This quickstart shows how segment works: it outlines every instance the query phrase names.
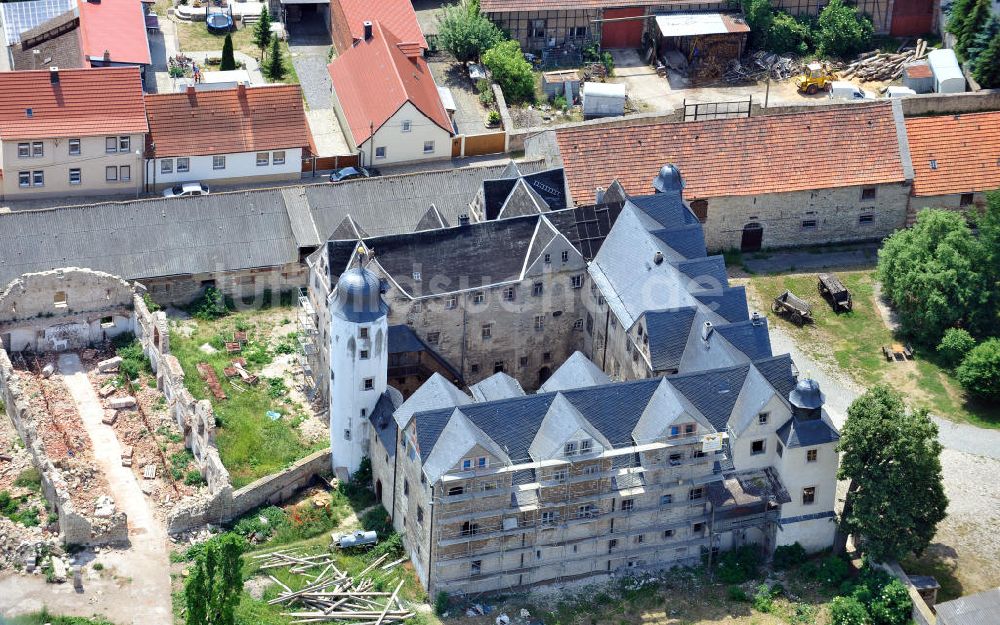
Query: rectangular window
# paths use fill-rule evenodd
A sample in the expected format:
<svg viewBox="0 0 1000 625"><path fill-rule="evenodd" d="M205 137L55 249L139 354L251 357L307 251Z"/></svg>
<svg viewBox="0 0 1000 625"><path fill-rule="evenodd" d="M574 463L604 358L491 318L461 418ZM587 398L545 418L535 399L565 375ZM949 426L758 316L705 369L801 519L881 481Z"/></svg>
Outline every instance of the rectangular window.
<svg viewBox="0 0 1000 625"><path fill-rule="evenodd" d="M36 158L44 156L44 145L42 141L32 142L32 157L36 157Z"/></svg>
<svg viewBox="0 0 1000 625"><path fill-rule="evenodd" d="M552 475L552 480L562 483L566 481L568 477L568 473L566 469L560 469L555 471Z"/></svg>
<svg viewBox="0 0 1000 625"><path fill-rule="evenodd" d="M762 439L756 440L751 442L751 455L760 455L765 453L766 449L766 441Z"/></svg>
<svg viewBox="0 0 1000 625"><path fill-rule="evenodd" d="M119 179L123 182L130 181L131 177L130 173L132 168L128 165L124 165L119 167Z"/></svg>
<svg viewBox="0 0 1000 625"><path fill-rule="evenodd" d="M438 345L440 340L440 332L429 332L427 335L427 340L428 344L433 345Z"/></svg>
<svg viewBox="0 0 1000 625"><path fill-rule="evenodd" d="M556 517L556 513L551 511L541 512L541 523L544 525L550 525L555 523Z"/></svg>
<svg viewBox="0 0 1000 625"><path fill-rule="evenodd" d="M549 264L551 261L551 255L547 253L545 255L544 253L544 258L543 260L545 264Z"/></svg>
<svg viewBox="0 0 1000 625"><path fill-rule="evenodd" d="M285 155L285 151L274 151L272 154L272 165L284 165L286 157Z"/></svg>
<svg viewBox="0 0 1000 625"><path fill-rule="evenodd" d="M423 508L418 506L417 511L417 523L421 525L422 525L424 517Z"/></svg>
<svg viewBox="0 0 1000 625"><path fill-rule="evenodd" d="M543 362L550 362L551 360L551 352L543 352Z"/></svg>
<svg viewBox="0 0 1000 625"><path fill-rule="evenodd" d="M25 171L23 172L19 172L18 177L19 183L19 187L23 188L30 187L31 181L31 176L30 172Z"/></svg>
<svg viewBox="0 0 1000 625"><path fill-rule="evenodd" d="M668 458L668 462L670 466L680 466L682 459L682 454L678 452L679 453L673 453L669 454Z"/></svg>
<svg viewBox="0 0 1000 625"><path fill-rule="evenodd" d="M482 560L475 560L471 562L471 572L470 570L472 576L477 576L481 575L482 564Z"/></svg>
<svg viewBox="0 0 1000 625"><path fill-rule="evenodd" d="M621 511L626 512L632 511L634 508L634 499L623 499L621 502Z"/></svg>
<svg viewBox="0 0 1000 625"><path fill-rule="evenodd" d="M695 434L696 429L696 425L693 423L688 423L684 425L684 434L687 436L691 436Z"/></svg>
<svg viewBox="0 0 1000 625"><path fill-rule="evenodd" d="M672 503L672 495L670 494L665 494L660 496L660 505L668 505Z"/></svg>
<svg viewBox="0 0 1000 625"><path fill-rule="evenodd" d="M476 304L480 304L484 303L485 299L485 296L483 292L476 292L473 296L473 302Z"/></svg>
<svg viewBox="0 0 1000 625"><path fill-rule="evenodd" d="M462 464L463 471L464 470L471 470L472 466L472 460L470 459L463 459Z"/></svg>
<svg viewBox="0 0 1000 625"><path fill-rule="evenodd" d="M807 220L802 220L801 224L802 230L815 230L817 227L817 221L814 219Z"/></svg>
<svg viewBox="0 0 1000 625"><path fill-rule="evenodd" d="M269 152L256 152L256 166L268 166L270 163L270 156Z"/></svg>
<svg viewBox="0 0 1000 625"><path fill-rule="evenodd" d="M802 495L802 501L803 505L810 505L814 503L815 499L815 487L807 487L803 488Z"/></svg>
<svg viewBox="0 0 1000 625"><path fill-rule="evenodd" d="M974 201L974 193L965 193L960 195L960 199L959 203L960 207L964 207L972 205Z"/></svg>
<svg viewBox="0 0 1000 625"><path fill-rule="evenodd" d="M483 324L481 328L481 333L482 339L490 339L492 336L492 324Z"/></svg>
<svg viewBox="0 0 1000 625"><path fill-rule="evenodd" d="M663 538L667 539L668 538L672 538L674 535L674 530L672 529L668 529L663 531Z"/></svg>
<svg viewBox="0 0 1000 625"><path fill-rule="evenodd" d="M39 187L44 186L44 171L32 171L32 186Z"/></svg>
<svg viewBox="0 0 1000 625"><path fill-rule="evenodd" d="M869 225L874 223L874 215L870 214L863 214L859 216L859 225Z"/></svg>
<svg viewBox="0 0 1000 625"><path fill-rule="evenodd" d="M344 439L349 441L350 439L351 441L351 433L350 429L345 429L344 432Z"/></svg>
<svg viewBox="0 0 1000 625"><path fill-rule="evenodd" d="M514 287L506 287L503 291L503 297L504 301L514 301L515 297L515 291Z"/></svg>
<svg viewBox="0 0 1000 625"><path fill-rule="evenodd" d="M591 453L592 449L592 440L588 439L581 440L579 445L581 454L587 454Z"/></svg>
<svg viewBox="0 0 1000 625"><path fill-rule="evenodd" d="M612 539L608 541L608 548L609 552L616 548L618 543L617 539Z"/></svg>
<svg viewBox="0 0 1000 625"><path fill-rule="evenodd" d="M494 373L501 373L505 371L505 364L503 360L499 360L494 362Z"/></svg>
<svg viewBox="0 0 1000 625"><path fill-rule="evenodd" d="M386 146L375 147L375 159L386 159Z"/></svg>
<svg viewBox="0 0 1000 625"><path fill-rule="evenodd" d="M69 170L69 184L74 185L81 184L82 180L81 174L81 170L78 168L73 168Z"/></svg>
<svg viewBox="0 0 1000 625"><path fill-rule="evenodd" d="M477 363L472 363L470 366L470 370L472 374L478 374L480 370L480 365Z"/></svg>
<svg viewBox="0 0 1000 625"><path fill-rule="evenodd" d="M861 196L861 201L875 201L877 194L877 187L866 187L862 189Z"/></svg>
<svg viewBox="0 0 1000 625"><path fill-rule="evenodd" d="M638 535L633 537L633 542L636 544L642 544L644 541L644 535L640 534Z"/></svg>
<svg viewBox="0 0 1000 625"><path fill-rule="evenodd" d="M693 488L689 490L689 500L693 501L702 499L704 492L702 486L697 488Z"/></svg>
<svg viewBox="0 0 1000 625"><path fill-rule="evenodd" d="M582 283L583 279L582 275L571 276L571 286L575 289L582 288Z"/></svg>
<svg viewBox="0 0 1000 625"><path fill-rule="evenodd" d="M585 39L587 36L587 26L576 26L571 29L571 33L573 38L580 39Z"/></svg>
<svg viewBox="0 0 1000 625"><path fill-rule="evenodd" d="M535 282L532 287L532 296L541 296L543 293L543 283L539 282Z"/></svg>
<svg viewBox="0 0 1000 625"><path fill-rule="evenodd" d="M434 153L435 149L435 142L431 140L432 141L425 141L423 145L423 154L430 154Z"/></svg>
<svg viewBox="0 0 1000 625"><path fill-rule="evenodd" d="M484 457L479 457L477 460L477 467L481 469L487 468L488 464L488 460L487 457L483 456Z"/></svg>
<svg viewBox="0 0 1000 625"><path fill-rule="evenodd" d="M760 425L765 425L768 423L769 419L769 413L765 412L763 412L758 414L758 421Z"/></svg>
<svg viewBox="0 0 1000 625"><path fill-rule="evenodd" d="M817 461L818 450L814 449L809 449L811 450L807 450L806 455L807 462L812 463Z"/></svg>
<svg viewBox="0 0 1000 625"><path fill-rule="evenodd" d="M362 339L368 339L369 337L369 329L366 327L363 327L359 328L359 338Z"/></svg>
<svg viewBox="0 0 1000 625"><path fill-rule="evenodd" d="M528 362L528 358L526 356L523 356L519 357L519 366L523 368L527 366Z"/></svg>
<svg viewBox="0 0 1000 625"><path fill-rule="evenodd" d="M534 318L534 328L536 331L540 331L544 329L544 319L545 319L544 315L536 315Z"/></svg>
<svg viewBox="0 0 1000 625"><path fill-rule="evenodd" d="M359 353L359 359L364 360L365 360L369 359L370 355L369 350L362 349Z"/></svg>
<svg viewBox="0 0 1000 625"><path fill-rule="evenodd" d="M368 377L370 378L364 378L363 385L363 390L374 390L374 378Z"/></svg>
<svg viewBox="0 0 1000 625"><path fill-rule="evenodd" d="M117 152L117 148L118 142L116 137L106 137L106 153L113 153Z"/></svg>
<svg viewBox="0 0 1000 625"><path fill-rule="evenodd" d="M563 263L568 262L569 256L569 252L565 250L561 252L561 260Z"/></svg>
<svg viewBox="0 0 1000 625"><path fill-rule="evenodd" d="M226 168L226 159L225 155L214 155L213 158L213 170L222 170Z"/></svg>
<svg viewBox="0 0 1000 625"><path fill-rule="evenodd" d="M546 20L542 19L535 19L531 21L531 26L529 36L533 38L541 38L545 37Z"/></svg>
<svg viewBox="0 0 1000 625"><path fill-rule="evenodd" d="M18 158L28 158L31 156L30 147L30 143L18 143Z"/></svg>
<svg viewBox="0 0 1000 625"><path fill-rule="evenodd" d="M584 320L581 318L579 318L574 321L573 325L573 329L577 331L578 331L582 330L584 325Z"/></svg>
<svg viewBox="0 0 1000 625"><path fill-rule="evenodd" d="M584 468L584 474L589 475L594 475L600 472L600 467L596 465L591 465Z"/></svg>
<svg viewBox="0 0 1000 625"><path fill-rule="evenodd" d="M577 452L577 443L572 441L565 443L564 448L564 455L569 456L574 456Z"/></svg>
<svg viewBox="0 0 1000 625"><path fill-rule="evenodd" d="M118 152L126 152L130 151L130 136L120 136L118 139Z"/></svg>
<svg viewBox="0 0 1000 625"><path fill-rule="evenodd" d="M173 159L162 159L161 162L161 174L169 174L173 173Z"/></svg>
<svg viewBox="0 0 1000 625"><path fill-rule="evenodd" d="M451 297L446 298L445 305L445 309L449 310L457 308L457 297L453 296L449 296Z"/></svg>
<svg viewBox="0 0 1000 625"><path fill-rule="evenodd" d="M704 523L700 522L698 522L693 524L692 528L692 532L695 534L700 534L703 532L704 528Z"/></svg>
<svg viewBox="0 0 1000 625"><path fill-rule="evenodd" d="M401 125L402 127L402 132L406 133L411 131L411 125L412 125L410 120L403 120Z"/></svg>
<svg viewBox="0 0 1000 625"><path fill-rule="evenodd" d="M189 158L185 157L176 159L176 172L180 173L190 172L190 163Z"/></svg>
<svg viewBox="0 0 1000 625"><path fill-rule="evenodd" d="M778 457L782 457L783 455L783 446L779 440L776 444L776 453Z"/></svg>

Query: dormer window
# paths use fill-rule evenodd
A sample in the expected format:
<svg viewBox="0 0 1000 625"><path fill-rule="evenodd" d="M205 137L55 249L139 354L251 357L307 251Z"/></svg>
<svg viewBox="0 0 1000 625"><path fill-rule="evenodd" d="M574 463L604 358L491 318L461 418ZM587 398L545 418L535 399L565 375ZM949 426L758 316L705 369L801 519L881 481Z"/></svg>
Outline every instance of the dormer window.
<svg viewBox="0 0 1000 625"><path fill-rule="evenodd" d="M486 456L482 457L477 458L477 467L481 469L487 468L488 464L488 460Z"/></svg>
<svg viewBox="0 0 1000 625"><path fill-rule="evenodd" d="M462 460L462 469L465 470L471 470L472 468L472 459L467 458Z"/></svg>
<svg viewBox="0 0 1000 625"><path fill-rule="evenodd" d="M580 454L587 454L591 453L592 449L592 440L588 439L580 441Z"/></svg>
<svg viewBox="0 0 1000 625"><path fill-rule="evenodd" d="M577 443L572 441L566 443L564 447L564 456L571 456L576 455L577 451Z"/></svg>
<svg viewBox="0 0 1000 625"><path fill-rule="evenodd" d="M769 412L761 412L758 416L758 421L760 425L766 425L769 421Z"/></svg>

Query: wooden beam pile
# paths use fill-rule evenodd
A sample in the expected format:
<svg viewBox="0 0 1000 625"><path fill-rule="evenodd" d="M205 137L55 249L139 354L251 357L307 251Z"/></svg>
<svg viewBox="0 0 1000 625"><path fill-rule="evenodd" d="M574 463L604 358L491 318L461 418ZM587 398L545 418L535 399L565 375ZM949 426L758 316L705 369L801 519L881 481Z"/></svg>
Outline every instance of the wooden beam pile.
<svg viewBox="0 0 1000 625"><path fill-rule="evenodd" d="M896 53L890 53L873 51L861 54L858 59L848 65L841 75L844 79L857 78L863 82L876 81L888 81L897 79L901 76L906 65L915 61L923 59L927 52L927 42L922 39L918 39L915 47L905 51L901 49Z"/></svg>
<svg viewBox="0 0 1000 625"><path fill-rule="evenodd" d="M304 556L285 550L256 555L254 559L261 560L260 570L288 567L289 572L302 576L308 581L301 589L294 590L269 574L270 579L285 590L282 594L268 602L272 605L282 604L289 606L289 611L281 613L291 618L291 623L317 623L333 621L348 621L355 625L383 625L398 624L415 615L403 607L398 596L404 582L400 580L392 593L375 590L371 576L376 569L381 573L387 572L404 561L405 557L383 565L387 555L379 557L357 575L352 576L338 568L331 554ZM322 567L317 575L307 572Z"/></svg>

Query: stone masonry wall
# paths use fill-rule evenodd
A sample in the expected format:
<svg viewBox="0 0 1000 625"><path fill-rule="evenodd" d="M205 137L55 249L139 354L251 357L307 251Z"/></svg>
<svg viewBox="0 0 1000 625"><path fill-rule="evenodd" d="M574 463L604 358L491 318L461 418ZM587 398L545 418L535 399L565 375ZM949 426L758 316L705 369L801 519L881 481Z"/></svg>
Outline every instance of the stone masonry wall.
<svg viewBox="0 0 1000 625"><path fill-rule="evenodd" d="M37 431L38 416L32 408L5 349L0 348L0 396L18 433L31 455L33 464L40 471L43 494L55 508L59 516L59 529L62 539L66 544L91 545L128 542L126 515L120 511L105 519L91 519L77 511L71 500L66 483L59 468L46 455L42 441Z"/></svg>

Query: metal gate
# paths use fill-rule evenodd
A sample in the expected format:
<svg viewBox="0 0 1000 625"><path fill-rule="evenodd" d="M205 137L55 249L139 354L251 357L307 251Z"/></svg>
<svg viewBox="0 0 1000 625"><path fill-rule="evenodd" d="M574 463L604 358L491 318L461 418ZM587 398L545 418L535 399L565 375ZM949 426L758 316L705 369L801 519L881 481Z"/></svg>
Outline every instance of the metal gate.
<svg viewBox="0 0 1000 625"><path fill-rule="evenodd" d="M601 22L602 31L601 48L640 48L645 21L641 18L645 15L645 7L631 8L605 9L602 16L603 20L612 20L621 19L623 21L605 21ZM636 18L634 19L623 19L621 18Z"/></svg>
<svg viewBox="0 0 1000 625"><path fill-rule="evenodd" d="M934 5L934 0L895 0L892 11L890 34L897 37L912 36L920 35L931 32L933 19Z"/></svg>
<svg viewBox="0 0 1000 625"><path fill-rule="evenodd" d="M687 103L685 98L683 102L684 110L684 122L705 120L750 117L752 98L751 95L745 100L727 101L707 103Z"/></svg>

